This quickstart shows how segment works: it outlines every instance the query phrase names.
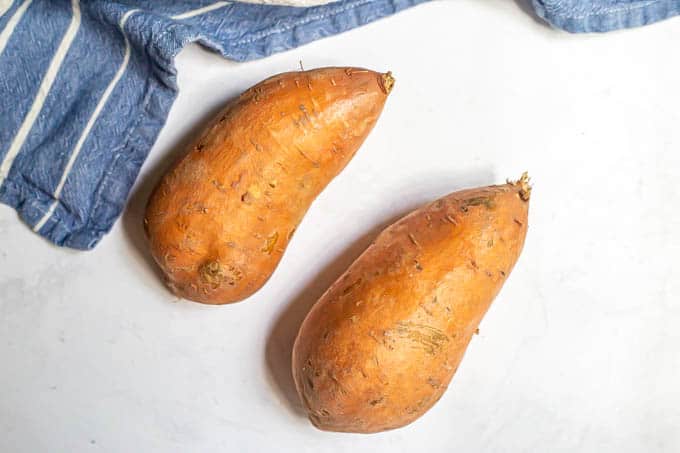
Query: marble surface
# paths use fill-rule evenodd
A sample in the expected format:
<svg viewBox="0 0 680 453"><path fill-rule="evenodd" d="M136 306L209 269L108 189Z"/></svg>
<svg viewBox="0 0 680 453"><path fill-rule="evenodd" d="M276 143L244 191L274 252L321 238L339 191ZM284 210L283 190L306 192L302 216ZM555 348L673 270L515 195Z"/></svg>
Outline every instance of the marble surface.
<svg viewBox="0 0 680 453"><path fill-rule="evenodd" d="M0 207L0 452L410 452L678 452L680 447L680 270L676 260L680 252L680 185L676 182L680 161L680 61L677 57L680 20L670 20L647 28L604 35L573 36L544 27L515 2L462 0L427 4L369 26L258 62L235 64L192 46L178 60L181 94L139 180L124 218L93 252L76 252L52 247L29 231L8 207ZM369 436L317 432L301 415L291 389L288 364L293 335L310 306L387 222L418 204L459 188L503 181L528 169L535 183L526 248L519 264L486 317L446 395L429 413L405 429ZM329 65L357 65L394 72L398 82L380 122L355 159L315 202L274 276L265 288L244 303L222 307L207 307L174 299L161 285L145 251L141 228L141 210L154 180L200 124L224 102L267 75L297 68L300 59L307 68Z"/></svg>

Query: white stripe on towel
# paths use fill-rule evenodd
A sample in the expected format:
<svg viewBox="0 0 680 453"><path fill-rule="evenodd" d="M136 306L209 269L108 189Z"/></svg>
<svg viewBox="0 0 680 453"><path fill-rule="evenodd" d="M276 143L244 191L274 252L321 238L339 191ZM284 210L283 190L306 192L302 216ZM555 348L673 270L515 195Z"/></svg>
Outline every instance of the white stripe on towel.
<svg viewBox="0 0 680 453"><path fill-rule="evenodd" d="M54 200L47 211L34 227L33 230L37 232L41 229L54 212L58 204L63 187L85 141L107 101L126 69L129 62L131 49L130 44L124 29L126 23L129 17L134 13L140 11L137 9L126 11L118 23L125 42L124 58L119 68L107 87L94 110L71 153L68 163L64 169L60 180L56 188L53 193Z"/></svg>
<svg viewBox="0 0 680 453"><path fill-rule="evenodd" d="M21 149L30 131L42 108L54 81L79 28L81 19L79 0L72 0L73 14L72 19L60 44L54 55L38 89L32 105L9 148L0 166L0 187L8 175L16 157Z"/></svg>
<svg viewBox="0 0 680 453"><path fill-rule="evenodd" d="M6 25L6 27L0 33L0 55L2 54L15 28L30 5L33 0L25 0L23 4L17 9ZM6 5L2 6L7 9L0 11L0 18L8 10L12 3L11 1Z"/></svg>
<svg viewBox="0 0 680 453"><path fill-rule="evenodd" d="M180 14L172 16L171 15L171 19L180 20L190 18L221 8L230 4L231 2L224 1L220 1L211 5L201 8L193 10Z"/></svg>
<svg viewBox="0 0 680 453"><path fill-rule="evenodd" d="M93 126L106 103L110 95L125 71L129 62L130 54L130 44L126 34L125 35L124 27L129 17L134 13L139 11L139 9L134 9L126 12L119 21L119 25L125 41L125 51L123 61L116 74L108 86L90 118L77 143L72 151L68 162L62 174L62 176L53 194L54 200L41 219L37 222L33 228L34 232L38 232L52 216L59 202L59 198L69 174L82 147ZM230 2L220 1L208 6L176 15L170 18L179 20L197 16L221 8L230 4Z"/></svg>
<svg viewBox="0 0 680 453"><path fill-rule="evenodd" d="M13 0L0 0L0 18L7 12L12 5L13 4Z"/></svg>

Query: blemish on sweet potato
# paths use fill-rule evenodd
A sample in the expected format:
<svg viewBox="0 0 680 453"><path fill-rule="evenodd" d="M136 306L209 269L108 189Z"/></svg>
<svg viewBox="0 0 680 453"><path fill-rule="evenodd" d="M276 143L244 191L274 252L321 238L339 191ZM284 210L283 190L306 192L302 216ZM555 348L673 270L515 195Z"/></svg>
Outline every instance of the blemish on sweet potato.
<svg viewBox="0 0 680 453"><path fill-rule="evenodd" d="M223 193L227 193L228 191L228 189L218 181L215 179L214 178L211 182L214 187L219 191Z"/></svg>
<svg viewBox="0 0 680 453"><path fill-rule="evenodd" d="M318 168L320 164L309 157L300 147L296 147L297 150L299 154L312 164L313 167Z"/></svg>
<svg viewBox="0 0 680 453"><path fill-rule="evenodd" d="M384 399L384 397L381 397L370 401L369 403L371 406L375 406L381 403Z"/></svg>
<svg viewBox="0 0 680 453"><path fill-rule="evenodd" d="M296 230L296 227L294 227L288 232L287 237L287 241L290 241L294 234Z"/></svg>
<svg viewBox="0 0 680 453"><path fill-rule="evenodd" d="M271 254L278 240L279 236L278 232L276 230L274 233L267 237L265 244L261 251L267 253L267 254Z"/></svg>
<svg viewBox="0 0 680 453"><path fill-rule="evenodd" d="M207 283L213 286L218 286L221 282L224 275L222 267L218 261L212 261L203 265L199 270L200 275L202 280Z"/></svg>
<svg viewBox="0 0 680 453"><path fill-rule="evenodd" d="M419 304L420 308L429 316L433 316L433 312L427 308L425 304L424 303L420 303L422 304Z"/></svg>
<svg viewBox="0 0 680 453"><path fill-rule="evenodd" d="M261 152L263 149L262 145L256 142L251 138L249 140L251 144L255 149L257 152Z"/></svg>
<svg viewBox="0 0 680 453"><path fill-rule="evenodd" d="M385 332L385 337L390 337L394 336L401 339L406 339L410 341L418 347L423 349L429 354L434 355L438 353L449 339L447 335L437 328L431 326L415 323L408 321L398 322L395 329L389 330Z"/></svg>
<svg viewBox="0 0 680 453"><path fill-rule="evenodd" d="M246 204L251 204L254 200L254 198L250 192L246 192L241 195L241 201Z"/></svg>
<svg viewBox="0 0 680 453"><path fill-rule="evenodd" d="M483 206L490 210L495 208L495 202L493 196L479 196L468 199L463 202L465 207L474 206Z"/></svg>
<svg viewBox="0 0 680 453"><path fill-rule="evenodd" d="M216 289L223 283L233 286L237 282L242 279L243 275L239 269L231 265L224 265L218 261L211 261L202 265L199 269L199 273L201 280L205 283L209 284L212 289ZM204 291L207 288L203 287Z"/></svg>
<svg viewBox="0 0 680 453"><path fill-rule="evenodd" d="M238 187L240 184L240 183L244 176L244 173L240 173L238 176L238 178L231 183L231 187L234 189Z"/></svg>
<svg viewBox="0 0 680 453"><path fill-rule="evenodd" d="M361 285L362 281L363 281L361 277L346 287L342 292L342 295L345 296L349 294L360 285Z"/></svg>
<svg viewBox="0 0 680 453"><path fill-rule="evenodd" d="M441 382L433 377L429 376L431 377L428 377L427 382L429 385L435 389L439 389L441 386Z"/></svg>

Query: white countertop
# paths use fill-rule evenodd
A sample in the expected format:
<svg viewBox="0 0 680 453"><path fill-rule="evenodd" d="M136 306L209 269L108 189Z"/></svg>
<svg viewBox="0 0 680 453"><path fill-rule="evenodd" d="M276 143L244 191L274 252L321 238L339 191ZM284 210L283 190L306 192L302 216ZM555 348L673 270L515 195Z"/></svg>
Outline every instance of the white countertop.
<svg viewBox="0 0 680 453"><path fill-rule="evenodd" d="M362 28L260 61L237 65L193 46L178 57L181 93L141 175L125 216L92 253L55 248L29 231L5 205L0 208L0 451L5 452L460 452L680 452L680 186L677 175L680 165L680 18L636 30L585 36L568 35L541 25L511 0L457 0L423 5ZM529 232L523 256L475 337L447 393L429 413L407 428L370 436L324 433L313 428L292 404L289 356L293 337L308 308L373 238L382 225L415 206L459 188L501 182L529 169L534 181ZM300 59L306 68L331 65L355 65L394 72L397 82L380 122L353 161L312 206L272 279L258 294L238 305L211 307L176 300L160 283L144 249L140 212L160 169L206 118L227 100L270 74L296 69Z"/></svg>

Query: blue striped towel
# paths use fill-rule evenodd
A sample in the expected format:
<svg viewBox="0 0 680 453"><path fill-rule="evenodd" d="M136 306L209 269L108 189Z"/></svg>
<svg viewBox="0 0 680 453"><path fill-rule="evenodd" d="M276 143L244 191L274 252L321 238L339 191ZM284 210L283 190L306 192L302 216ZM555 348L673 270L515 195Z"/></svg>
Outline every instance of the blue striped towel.
<svg viewBox="0 0 680 453"><path fill-rule="evenodd" d="M537 14L552 25L558 28L577 33L584 32L604 32L618 29L642 26L680 14L680 0L531 0Z"/></svg>
<svg viewBox="0 0 680 453"><path fill-rule="evenodd" d="M280 7L209 0L0 0L0 179L0 202L11 205L32 229L54 243L78 249L92 249L120 215L141 166L166 119L177 92L173 59L188 42L198 42L238 62L258 58L373 21L426 0L347 0L311 8ZM533 0L538 14L555 25L573 31L596 31L642 24L678 13L680 0Z"/></svg>

